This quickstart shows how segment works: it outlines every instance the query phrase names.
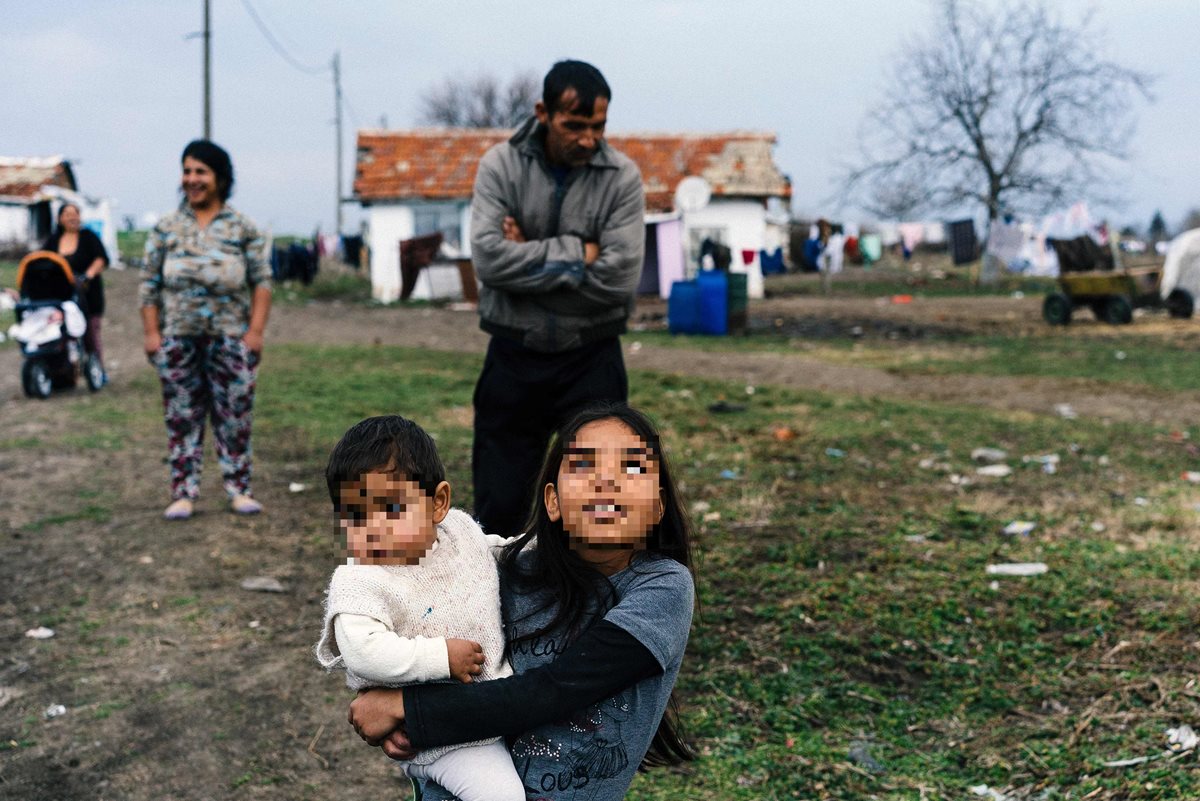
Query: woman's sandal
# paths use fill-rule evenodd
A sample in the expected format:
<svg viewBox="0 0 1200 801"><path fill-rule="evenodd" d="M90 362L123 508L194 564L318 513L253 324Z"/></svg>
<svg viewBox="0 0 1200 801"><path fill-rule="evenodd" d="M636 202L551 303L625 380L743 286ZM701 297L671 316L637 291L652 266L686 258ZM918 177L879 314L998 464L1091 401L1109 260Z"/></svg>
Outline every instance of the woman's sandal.
<svg viewBox="0 0 1200 801"><path fill-rule="evenodd" d="M263 511L263 507L261 503L247 495L238 494L231 497L230 505L231 510L236 513L242 515L250 515L257 514Z"/></svg>
<svg viewBox="0 0 1200 801"><path fill-rule="evenodd" d="M167 520L185 520L191 517L193 513L193 503L190 499L182 498L174 501L164 510L163 517Z"/></svg>

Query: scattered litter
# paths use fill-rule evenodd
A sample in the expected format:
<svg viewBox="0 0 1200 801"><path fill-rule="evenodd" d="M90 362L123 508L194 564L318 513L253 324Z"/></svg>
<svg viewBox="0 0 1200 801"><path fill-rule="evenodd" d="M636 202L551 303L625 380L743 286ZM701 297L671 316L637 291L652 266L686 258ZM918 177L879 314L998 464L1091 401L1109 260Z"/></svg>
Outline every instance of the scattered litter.
<svg viewBox="0 0 1200 801"><path fill-rule="evenodd" d="M248 578L243 580L240 585L242 589L250 591L281 593L286 592L285 587L276 578L267 576L258 576Z"/></svg>
<svg viewBox="0 0 1200 801"><path fill-rule="evenodd" d="M845 451L837 448L830 447L825 449L825 455L834 458L843 458L847 455Z"/></svg>
<svg viewBox="0 0 1200 801"><path fill-rule="evenodd" d="M711 508L711 504L706 501L698 501L692 504L691 510L693 514L701 514L708 511Z"/></svg>
<svg viewBox="0 0 1200 801"><path fill-rule="evenodd" d="M1175 753L1180 753L1196 749L1200 742L1200 737L1189 725L1182 725L1175 728L1169 728L1166 733L1168 740L1168 746L1169 750Z"/></svg>
<svg viewBox="0 0 1200 801"><path fill-rule="evenodd" d="M1149 506L1149 500L1144 497L1139 496L1134 498L1134 504L1140 507L1145 507Z"/></svg>
<svg viewBox="0 0 1200 801"><path fill-rule="evenodd" d="M1007 465L1001 464L991 464L976 469L976 473L982 476L1003 478L1012 474L1012 468Z"/></svg>
<svg viewBox="0 0 1200 801"><path fill-rule="evenodd" d="M851 336L857 338L863 336L863 327L856 325L851 328L850 331Z"/></svg>
<svg viewBox="0 0 1200 801"><path fill-rule="evenodd" d="M1120 350L1116 350L1114 354L1115 359L1120 361L1125 360L1127 356L1125 352Z"/></svg>
<svg viewBox="0 0 1200 801"><path fill-rule="evenodd" d="M45 627L38 627L25 631L25 637L40 640L48 639L54 637L56 633L53 629Z"/></svg>
<svg viewBox="0 0 1200 801"><path fill-rule="evenodd" d="M253 620L248 622L248 627L252 629L256 629L260 627L260 621L256 620Z"/></svg>
<svg viewBox="0 0 1200 801"><path fill-rule="evenodd" d="M1004 534L1015 536L1027 536L1036 528L1036 522L1017 520L1007 524L1003 530Z"/></svg>
<svg viewBox="0 0 1200 801"><path fill-rule="evenodd" d="M1046 454L1031 456L1027 455L1022 457L1022 461L1026 463L1039 463L1043 473L1049 474L1053 474L1057 473L1057 467L1060 461L1059 455L1055 453Z"/></svg>
<svg viewBox="0 0 1200 801"><path fill-rule="evenodd" d="M887 771L884 765L874 758L870 752L870 744L863 741L853 741L850 745L848 753L848 758L851 763L856 764L872 773L882 773Z"/></svg>
<svg viewBox="0 0 1200 801"><path fill-rule="evenodd" d="M295 482L291 482L288 486L289 492L294 493L300 493L305 491L310 487L306 484Z"/></svg>
<svg viewBox="0 0 1200 801"><path fill-rule="evenodd" d="M154 558L149 555L144 555L138 558L138 562L145 565L154 564Z"/></svg>
<svg viewBox="0 0 1200 801"><path fill-rule="evenodd" d="M1186 471L1182 473L1182 478L1187 481L1194 484L1200 484L1200 471Z"/></svg>
<svg viewBox="0 0 1200 801"><path fill-rule="evenodd" d="M772 434L773 438L779 442L786 442L795 439L796 435L795 431L786 426L780 426L773 429Z"/></svg>
<svg viewBox="0 0 1200 801"><path fill-rule="evenodd" d="M755 394L756 390L755 386L751 385L747 385L745 388L745 395L751 396Z"/></svg>
<svg viewBox="0 0 1200 801"><path fill-rule="evenodd" d="M1022 299L1025 297L1025 293L1020 290L1016 290L1012 292L1011 298L1016 299Z"/></svg>
<svg viewBox="0 0 1200 801"><path fill-rule="evenodd" d="M1100 533L1106 530L1107 527L1106 524L1100 521L1093 521L1090 526L1091 530L1096 533Z"/></svg>
<svg viewBox="0 0 1200 801"><path fill-rule="evenodd" d="M1001 449L988 447L982 447L972 450L970 456L973 461L987 463L995 463L1003 461L1007 458L1007 452Z"/></svg>
<svg viewBox="0 0 1200 801"><path fill-rule="evenodd" d="M629 349L631 353L636 353L640 351L642 347L642 343L639 341L633 341L630 346Z"/></svg>
<svg viewBox="0 0 1200 801"><path fill-rule="evenodd" d="M1061 417L1069 420L1076 419L1078 415L1071 405L1067 403L1059 403L1054 406L1055 412Z"/></svg>
<svg viewBox="0 0 1200 801"><path fill-rule="evenodd" d="M1105 767L1116 768L1133 766L1146 763L1158 758L1158 755L1152 756L1145 756L1126 759L1107 761L1101 764Z"/></svg>
<svg viewBox="0 0 1200 801"><path fill-rule="evenodd" d="M1021 577L1039 575L1048 572L1048 567L1045 563L1037 562L1028 562L1024 563L1004 563L987 565L986 570L987 575L1016 576Z"/></svg>
<svg viewBox="0 0 1200 801"><path fill-rule="evenodd" d="M725 469L720 472L719 477L726 480L734 480L738 478L738 474L736 470Z"/></svg>
<svg viewBox="0 0 1200 801"><path fill-rule="evenodd" d="M747 407L743 404L735 404L722 400L707 406L708 411L714 413L733 413L744 412Z"/></svg>
<svg viewBox="0 0 1200 801"><path fill-rule="evenodd" d="M924 543L927 541L927 537L922 534L914 534L912 535L905 535L904 538L906 542L917 544Z"/></svg>
<svg viewBox="0 0 1200 801"><path fill-rule="evenodd" d="M66 714L67 710L65 706L60 704L53 704L46 708L43 713L43 717L48 720Z"/></svg>
<svg viewBox="0 0 1200 801"><path fill-rule="evenodd" d="M901 305L911 304L914 296L906 294L898 294L891 296L890 301L892 304Z"/></svg>
<svg viewBox="0 0 1200 801"><path fill-rule="evenodd" d="M956 474L951 474L948 479L952 485L959 486L967 486L972 483L969 478Z"/></svg>
<svg viewBox="0 0 1200 801"><path fill-rule="evenodd" d="M989 583L989 589L992 591L998 591L1000 587L1000 583L996 580L994 580Z"/></svg>
<svg viewBox="0 0 1200 801"><path fill-rule="evenodd" d="M717 511L712 511L704 514L702 518L703 522L718 522L721 518L721 513Z"/></svg>
<svg viewBox="0 0 1200 801"><path fill-rule="evenodd" d="M1108 466L1110 463L1110 458L1106 455L1102 455L1097 458L1097 464L1100 466Z"/></svg>
<svg viewBox="0 0 1200 801"><path fill-rule="evenodd" d="M1008 796L1001 792L992 788L984 784L969 787L970 792L977 796L990 798L993 801L1008 801Z"/></svg>
<svg viewBox="0 0 1200 801"><path fill-rule="evenodd" d="M23 691L17 688L13 687L0 686L0 710L11 701L23 695Z"/></svg>

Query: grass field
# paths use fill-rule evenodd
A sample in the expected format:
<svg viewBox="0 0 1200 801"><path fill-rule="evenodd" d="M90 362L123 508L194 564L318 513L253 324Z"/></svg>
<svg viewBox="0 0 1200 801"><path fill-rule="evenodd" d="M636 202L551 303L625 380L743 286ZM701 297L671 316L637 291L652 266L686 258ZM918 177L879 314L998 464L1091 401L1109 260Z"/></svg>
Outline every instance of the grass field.
<svg viewBox="0 0 1200 801"><path fill-rule="evenodd" d="M637 779L630 797L650 799L877 798L965 798L970 785L1011 789L1014 798L1178 799L1200 795L1196 760L1160 759L1130 768L1104 768L1104 761L1162 753L1165 728L1200 719L1196 683L1199 553L1195 536L1200 493L1179 476L1196 466L1195 429L1171 432L935 405L859 400L712 381L633 374L633 400L659 420L697 527L699 610L679 686L684 720L702 757L686 769L652 772ZM256 436L260 462L317 475L330 445L351 420L396 408L423 422L436 436L460 505L469 506L470 401L480 357L389 348L324 348L280 344L261 375ZM97 395L90 404L63 407L86 440L50 430L37 439L0 441L0 453L14 458L30 448L74 447L97 456L120 450L158 419L153 378L136 378L136 402ZM116 512L111 498L94 496L25 526L30 535L75 521L104 520ZM1014 474L1001 480L976 476L969 453L980 446L1004 448ZM1031 578L993 578L984 571L988 563L1045 561L1049 573ZM735 399L745 411L719 415L706 408L717 398ZM37 722L32 722L2 750L37 741ZM1037 524L1027 537L1001 533L1016 518ZM1051 453L1060 458L1052 475L1029 459ZM242 785L268 780L251 771ZM101 619L120 610L90 609Z"/></svg>
<svg viewBox="0 0 1200 801"><path fill-rule="evenodd" d="M638 798L861 798L956 797L968 785L1055 787L1079 799L1096 790L1121 788L1121 798L1179 798L1200 792L1200 778L1188 764L1163 761L1130 771L1102 768L1102 761L1160 752L1165 726L1196 719L1194 622L1200 611L1195 592L1200 556L1195 537L1198 493L1178 477L1197 462L1189 443L1200 431L1171 432L984 413L977 409L862 401L760 388L750 397L736 384L635 375L633 401L659 418L698 524L700 611L680 687L685 719L704 756L685 773L650 773L635 785ZM468 488L470 430L464 420L479 359L408 351L287 348L264 381L263 442L291 442L286 458L318 456L348 420L394 405L427 422L437 436L456 488ZM1000 480L976 478L968 453L980 445L1006 448L1015 474ZM1044 560L1050 573L1031 579L989 579L987 563ZM749 408L743 413L716 416L705 409L717 397L735 397ZM1027 538L1003 535L1003 527L1018 517L1038 524ZM1021 458L1054 452L1061 457L1054 475ZM345 366L334 382L319 366L331 362ZM969 476L973 484L953 484L950 474ZM796 437L782 441L774 433L784 427Z"/></svg>

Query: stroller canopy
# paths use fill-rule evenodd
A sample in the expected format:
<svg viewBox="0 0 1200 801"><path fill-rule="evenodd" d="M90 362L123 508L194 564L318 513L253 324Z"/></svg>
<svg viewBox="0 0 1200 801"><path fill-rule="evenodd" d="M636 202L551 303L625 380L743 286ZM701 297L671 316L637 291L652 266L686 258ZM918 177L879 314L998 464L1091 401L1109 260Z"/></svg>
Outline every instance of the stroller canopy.
<svg viewBox="0 0 1200 801"><path fill-rule="evenodd" d="M40 301L52 300L64 301L73 299L75 294L74 275L67 261L60 255L51 251L42 250L31 253L20 262L17 274L17 289L21 296L27 300Z"/></svg>

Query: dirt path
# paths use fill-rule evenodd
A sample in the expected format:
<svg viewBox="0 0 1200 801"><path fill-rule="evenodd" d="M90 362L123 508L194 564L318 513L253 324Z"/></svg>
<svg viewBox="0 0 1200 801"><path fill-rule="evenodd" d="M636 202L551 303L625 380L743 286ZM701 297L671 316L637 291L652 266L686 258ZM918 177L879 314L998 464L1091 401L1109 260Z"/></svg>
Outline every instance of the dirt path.
<svg viewBox="0 0 1200 801"><path fill-rule="evenodd" d="M965 375L915 376L867 366L830 363L806 354L715 352L637 344L635 334L626 338L627 365L632 369L692 375L870 397L944 402L1050 415L1060 403L1069 405L1079 416L1180 427L1200 418L1200 393L1116 387L1087 380ZM975 333L1047 333L1039 315L1040 298L968 297L921 299L905 305L868 298L818 298L771 299L753 304L754 326L791 332L799 339L849 335L852 330L892 340L957 339ZM474 311L427 307L376 308L330 303L276 307L269 327L268 342L382 344L482 353L488 336L479 330ZM109 275L110 312L105 328L111 373L118 380L130 367L142 368L137 317L112 313L135 306L136 279L132 271ZM1083 319L1070 332L1095 336L1178 337L1182 322L1153 318L1138 321L1137 330L1112 328ZM19 355L11 348L0 354L0 397L7 401L19 397ZM649 302L638 307L641 324L659 328L665 309L661 303ZM1185 336L1200 339L1188 329Z"/></svg>

